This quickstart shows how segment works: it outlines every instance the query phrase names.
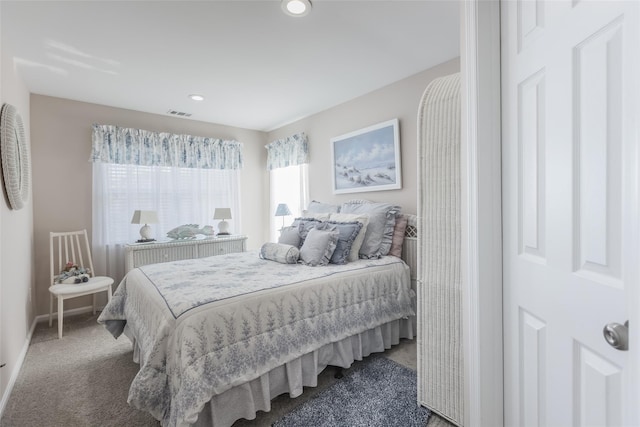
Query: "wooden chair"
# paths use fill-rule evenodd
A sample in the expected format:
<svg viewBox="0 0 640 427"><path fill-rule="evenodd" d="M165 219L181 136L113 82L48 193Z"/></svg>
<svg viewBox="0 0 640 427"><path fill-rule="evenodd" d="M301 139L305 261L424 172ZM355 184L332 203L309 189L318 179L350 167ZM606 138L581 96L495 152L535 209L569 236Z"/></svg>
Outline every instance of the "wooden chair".
<svg viewBox="0 0 640 427"><path fill-rule="evenodd" d="M53 297L58 298L58 336L62 339L63 323L63 300L93 294L93 314L96 314L96 293L106 291L109 302L112 296L112 285L114 281L112 278L103 276L94 276L94 269L86 230L66 232L50 232L50 301L49 326L52 327ZM80 269L88 269L88 279L79 283L57 283L68 263L76 266ZM65 281L73 282L75 276Z"/></svg>

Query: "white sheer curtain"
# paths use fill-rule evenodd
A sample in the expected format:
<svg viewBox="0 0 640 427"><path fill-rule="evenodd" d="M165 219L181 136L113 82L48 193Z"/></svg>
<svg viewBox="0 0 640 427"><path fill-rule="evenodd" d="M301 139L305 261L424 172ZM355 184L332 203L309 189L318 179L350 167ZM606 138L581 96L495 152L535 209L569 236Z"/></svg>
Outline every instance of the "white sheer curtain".
<svg viewBox="0 0 640 427"><path fill-rule="evenodd" d="M308 164L302 164L300 165L274 169L270 171L270 213L271 217L270 226L270 241L276 242L279 236L279 231L283 225L290 225L293 219L300 216L308 204ZM276 208L279 203L286 203L291 211L292 215L288 217L275 217Z"/></svg>
<svg viewBox="0 0 640 427"><path fill-rule="evenodd" d="M169 142L173 135L134 130L139 133L147 132L143 143L137 143L131 130L107 126L94 125L93 174L93 226L92 241L95 269L101 274L107 274L118 282L124 275L124 245L140 238L139 230L142 225L130 223L134 210L153 210L158 213L159 224L151 224L153 237L159 240L166 239L166 233L177 226L185 224L211 225L217 229L217 221L212 220L215 207L231 207L233 219L228 220L231 233L241 233L239 196L241 155L240 151L229 157L236 160L235 164L227 163L228 169L201 168L207 163L197 145L204 145L198 138L178 136L180 141L189 140L181 155L180 148ZM210 146L212 140L225 149L242 147L238 143L207 139ZM180 161L165 162L158 160L163 151L172 151L173 158ZM155 151L156 160L149 162L132 161L143 157L148 158L149 151ZM183 155L186 150L193 152L194 145L199 152L194 156ZM161 135L160 144L153 146L154 135ZM209 159L220 153L214 149ZM216 166L224 167L226 163L222 162ZM195 165L194 158L201 164Z"/></svg>
<svg viewBox="0 0 640 427"><path fill-rule="evenodd" d="M292 214L290 218L284 217L285 226L291 223L293 218L301 215L302 211L308 205L308 170L309 154L307 137L303 132L286 138L274 141L264 147L268 150L267 167L270 171L270 241L277 241L283 222L283 218L274 216L278 204L283 203L287 204Z"/></svg>

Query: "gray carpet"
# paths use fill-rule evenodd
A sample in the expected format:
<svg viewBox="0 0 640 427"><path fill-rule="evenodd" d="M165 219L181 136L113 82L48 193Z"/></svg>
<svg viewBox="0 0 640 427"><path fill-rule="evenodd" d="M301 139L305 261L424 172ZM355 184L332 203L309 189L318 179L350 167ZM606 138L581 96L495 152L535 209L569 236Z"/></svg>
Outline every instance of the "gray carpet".
<svg viewBox="0 0 640 427"><path fill-rule="evenodd" d="M425 427L430 413L428 409L419 406L416 401L417 389L415 372L380 355L373 355L366 358L335 384L314 398L306 402L275 423L273 427L297 427L302 426L329 427L341 426L360 427L378 426L393 427Z"/></svg>
<svg viewBox="0 0 640 427"><path fill-rule="evenodd" d="M100 426L160 426L150 415L132 408L126 403L129 385L139 368L132 360L131 344L127 338L116 340L99 324L94 316L83 315L64 319L64 337L58 341L56 321L50 329L47 323L38 324L35 331L22 368L6 406L0 423L2 427L43 426L67 426L71 427Z"/></svg>
<svg viewBox="0 0 640 427"><path fill-rule="evenodd" d="M129 426L134 427L159 426L159 422L147 414L131 407L126 403L130 383L139 368L133 361L130 341L124 337L116 340L100 325L96 323L96 316L82 315L65 319L63 340L58 340L56 322L51 329L46 322L37 325L22 368L0 420L1 427L20 427L41 426L46 427ZM338 381L333 377L335 370L329 367L318 378L318 387L305 389L303 396L293 399L283 394L272 401L272 409L269 413L259 412L255 420L238 420L232 427L269 426L300 405L325 390ZM414 370L416 365L416 344L414 340L403 340L400 344L385 352L384 356ZM346 376L364 362L355 362L351 368L345 371ZM429 423L429 427L442 420L432 414Z"/></svg>

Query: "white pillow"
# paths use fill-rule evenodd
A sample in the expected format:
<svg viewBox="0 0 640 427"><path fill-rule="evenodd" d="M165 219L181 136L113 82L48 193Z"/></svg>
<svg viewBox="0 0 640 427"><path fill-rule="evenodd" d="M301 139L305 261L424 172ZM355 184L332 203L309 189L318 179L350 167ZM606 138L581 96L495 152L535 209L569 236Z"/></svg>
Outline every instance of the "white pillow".
<svg viewBox="0 0 640 427"><path fill-rule="evenodd" d="M369 222L369 216L365 214L360 215L354 214L332 213L330 216L330 221L343 222L359 221L363 225L352 245L349 254L348 258L348 262L358 261L359 257L359 252L364 240L366 233L367 226Z"/></svg>
<svg viewBox="0 0 640 427"><path fill-rule="evenodd" d="M325 221L329 220L330 214L331 213L316 213L305 210L303 210L302 215L302 217L307 218L311 218L316 219L321 221Z"/></svg>
<svg viewBox="0 0 640 427"><path fill-rule="evenodd" d="M340 206L324 203L314 200L312 200L309 204L306 211L309 213L335 213L339 212Z"/></svg>

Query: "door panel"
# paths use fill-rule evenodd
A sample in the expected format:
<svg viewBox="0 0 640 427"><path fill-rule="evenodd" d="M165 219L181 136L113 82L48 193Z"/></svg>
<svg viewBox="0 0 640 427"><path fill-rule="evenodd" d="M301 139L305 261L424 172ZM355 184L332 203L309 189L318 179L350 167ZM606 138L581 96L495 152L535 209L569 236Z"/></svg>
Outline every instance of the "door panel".
<svg viewBox="0 0 640 427"><path fill-rule="evenodd" d="M637 425L639 421L635 408L637 369L629 369L629 360L640 356L632 344L627 353L613 349L603 338L602 329L609 321L623 323L640 305L632 296L637 296L639 257L637 215L638 195L638 121L638 57L640 50L638 23L638 1L536 1L502 1L503 243L504 257L505 421L507 425L528 426Z"/></svg>

